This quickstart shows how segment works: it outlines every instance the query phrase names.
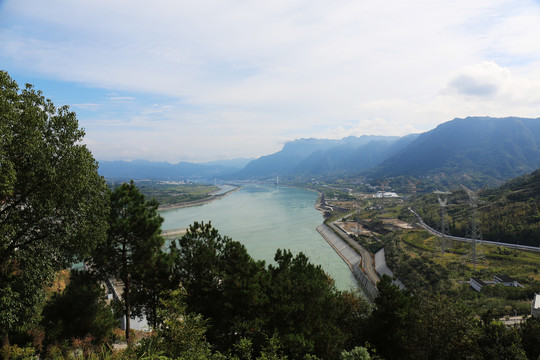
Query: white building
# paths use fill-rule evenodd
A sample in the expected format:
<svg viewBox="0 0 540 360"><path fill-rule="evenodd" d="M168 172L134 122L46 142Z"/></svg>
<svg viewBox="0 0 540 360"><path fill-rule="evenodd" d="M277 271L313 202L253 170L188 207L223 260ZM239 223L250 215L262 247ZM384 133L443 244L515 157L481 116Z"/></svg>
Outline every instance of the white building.
<svg viewBox="0 0 540 360"><path fill-rule="evenodd" d="M535 294L535 296L531 305L531 314L533 317L540 318L540 294Z"/></svg>
<svg viewBox="0 0 540 360"><path fill-rule="evenodd" d="M378 193L374 196L377 198L398 198L399 196L394 192L385 192L379 191L381 192L376 192Z"/></svg>
<svg viewBox="0 0 540 360"><path fill-rule="evenodd" d="M496 275L495 274L494 279L495 284L502 284L506 286L513 287L518 287L519 285L518 281L511 277L507 275Z"/></svg>
<svg viewBox="0 0 540 360"><path fill-rule="evenodd" d="M469 283L472 288L478 292L481 292L481 290L483 286L487 286L487 284L480 279L476 277L471 277Z"/></svg>

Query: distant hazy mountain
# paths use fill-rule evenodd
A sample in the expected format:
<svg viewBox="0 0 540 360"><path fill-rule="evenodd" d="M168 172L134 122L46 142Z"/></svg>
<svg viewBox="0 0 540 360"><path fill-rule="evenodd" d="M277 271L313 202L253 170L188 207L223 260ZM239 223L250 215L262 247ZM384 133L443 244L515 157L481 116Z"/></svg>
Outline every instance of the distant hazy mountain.
<svg viewBox="0 0 540 360"><path fill-rule="evenodd" d="M253 160L252 158L236 158L238 159L220 160L203 163L202 164L202 165L213 166L218 166L235 169L241 169L245 167L249 162Z"/></svg>
<svg viewBox="0 0 540 360"><path fill-rule="evenodd" d="M540 118L532 119L512 117L502 118L478 117L468 117L464 119L458 118L440 125L434 129L422 134L407 146L383 162L369 173L373 177L387 177L404 175L421 176L441 174L450 177L482 177L495 180L506 180L540 168Z"/></svg>
<svg viewBox="0 0 540 360"><path fill-rule="evenodd" d="M372 136L348 137L340 140L318 139L300 139L286 143L281 151L252 161L242 170L233 175L238 178L255 178L281 176L312 176L357 172L378 164L385 159L394 154L415 139L417 135L411 135L403 138L387 136Z"/></svg>
<svg viewBox="0 0 540 360"><path fill-rule="evenodd" d="M348 137L340 140L320 139L301 139L287 142L279 152L253 160L241 159L218 161L201 164L183 162L176 164L138 160L132 161L101 161L99 171L105 178L127 179L181 179L190 178L211 179L215 177L243 179L257 178L330 176L363 174L373 179L404 176L442 178L457 184L464 179L472 180L481 186L486 183L492 185L540 168L540 119L512 118L469 117L446 122L425 133L409 135L404 137L374 136Z"/></svg>
<svg viewBox="0 0 540 360"><path fill-rule="evenodd" d="M148 179L163 180L167 179L174 180L187 179L210 179L216 177L220 177L237 171L243 167L250 159L238 159L236 160L225 160L202 164L186 162L181 162L177 164L172 164L165 162L155 162L144 160L122 161L99 161L99 174L108 179Z"/></svg>

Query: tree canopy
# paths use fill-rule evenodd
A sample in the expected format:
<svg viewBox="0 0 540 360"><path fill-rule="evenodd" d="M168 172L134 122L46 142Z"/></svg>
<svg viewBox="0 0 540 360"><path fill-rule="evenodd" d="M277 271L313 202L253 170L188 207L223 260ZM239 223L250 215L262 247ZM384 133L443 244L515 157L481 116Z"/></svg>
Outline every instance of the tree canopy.
<svg viewBox="0 0 540 360"><path fill-rule="evenodd" d="M126 319L126 339L129 340L130 318L134 315L139 315L142 311L143 306L133 301L131 292L135 289L138 282L143 282L145 269L154 267L156 263L156 258L161 252L164 240L160 235L160 227L163 220L157 212L158 203L154 200L147 201L144 196L132 182L123 184L112 192L110 196L110 212L108 220L109 224L106 241L98 245L93 256L93 269L106 277L120 280L123 284L123 303Z"/></svg>
<svg viewBox="0 0 540 360"><path fill-rule="evenodd" d="M30 85L21 90L5 71L0 72L0 332L6 334L24 323L35 312L34 307L42 297L44 285L51 279L54 272L88 256L94 247L106 237L106 215L108 211L106 182L97 173L98 165L85 145L81 143L85 132L78 127L77 115L66 106L58 108Z"/></svg>

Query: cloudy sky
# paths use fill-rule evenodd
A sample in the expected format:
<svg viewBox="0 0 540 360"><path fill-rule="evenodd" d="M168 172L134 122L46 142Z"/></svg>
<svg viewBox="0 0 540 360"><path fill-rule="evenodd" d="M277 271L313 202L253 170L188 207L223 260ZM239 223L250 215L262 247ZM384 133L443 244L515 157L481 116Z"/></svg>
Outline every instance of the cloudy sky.
<svg viewBox="0 0 540 360"><path fill-rule="evenodd" d="M195 1L173 0L0 0L0 69L5 70L20 84L32 83L57 105L70 104L86 131L85 141L98 160L137 159L198 162L241 157L256 157L278 151L286 141L302 137L337 138L367 134L399 135L430 130L439 124L454 118L474 115L540 117L540 1L474 0L439 1L435 0L334 0Z"/></svg>

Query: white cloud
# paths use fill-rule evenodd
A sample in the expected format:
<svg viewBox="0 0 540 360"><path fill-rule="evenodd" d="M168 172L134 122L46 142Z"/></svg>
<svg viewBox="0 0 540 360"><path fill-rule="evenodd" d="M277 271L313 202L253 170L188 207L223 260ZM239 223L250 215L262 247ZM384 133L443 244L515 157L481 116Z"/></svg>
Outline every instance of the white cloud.
<svg viewBox="0 0 540 360"><path fill-rule="evenodd" d="M510 71L506 68L502 68L493 62L482 62L482 63L460 69L453 77L444 92L470 96L491 97L497 95L497 93L511 81Z"/></svg>
<svg viewBox="0 0 540 360"><path fill-rule="evenodd" d="M7 68L64 81L71 81L104 89L103 104L81 98L74 101L82 109L103 111L98 115L87 115L81 120L91 138L91 149L101 158L134 157L211 160L227 154L253 157L277 150L280 142L297 137L332 137L367 134L397 134L429 130L441 122L468 115L515 115L540 116L540 32L540 6L533 1L492 0L432 1L428 0L368 2L341 0L336 2L296 0L240 2L236 0L224 0L219 2L166 0L150 3L140 0L76 2L68 0L51 0L46 3L33 0L8 0L0 14L0 58ZM148 143L144 148L137 144L140 140Z"/></svg>

